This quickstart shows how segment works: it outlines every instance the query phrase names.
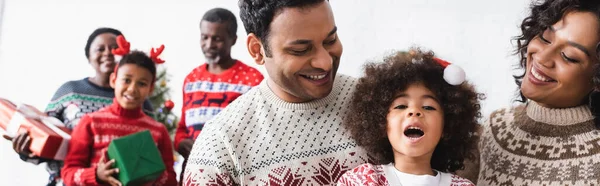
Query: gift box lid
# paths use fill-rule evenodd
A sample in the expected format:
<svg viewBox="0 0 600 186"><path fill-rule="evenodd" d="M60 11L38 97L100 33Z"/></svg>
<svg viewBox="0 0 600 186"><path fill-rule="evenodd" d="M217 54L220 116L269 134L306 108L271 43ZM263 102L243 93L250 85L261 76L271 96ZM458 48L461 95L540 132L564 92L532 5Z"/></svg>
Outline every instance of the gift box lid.
<svg viewBox="0 0 600 186"><path fill-rule="evenodd" d="M115 167L119 169L119 173L118 178L123 185L131 185L145 183L157 179L164 171L166 169L160 153L148 129L143 131L139 132L112 140L108 148L108 155L110 159L115 159Z"/></svg>

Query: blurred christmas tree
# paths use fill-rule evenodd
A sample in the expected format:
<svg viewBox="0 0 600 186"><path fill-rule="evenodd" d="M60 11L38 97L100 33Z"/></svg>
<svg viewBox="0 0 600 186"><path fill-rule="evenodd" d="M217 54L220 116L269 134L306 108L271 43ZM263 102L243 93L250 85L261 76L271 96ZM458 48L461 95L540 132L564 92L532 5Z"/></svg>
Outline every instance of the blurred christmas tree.
<svg viewBox="0 0 600 186"><path fill-rule="evenodd" d="M178 121L178 116L174 115L172 111L174 104L170 98L170 89L168 85L169 77L167 73L167 69L162 66L164 65L157 65L157 75L155 83L155 87L149 99L153 106L154 110L154 119L159 122L163 123L171 135L175 131Z"/></svg>

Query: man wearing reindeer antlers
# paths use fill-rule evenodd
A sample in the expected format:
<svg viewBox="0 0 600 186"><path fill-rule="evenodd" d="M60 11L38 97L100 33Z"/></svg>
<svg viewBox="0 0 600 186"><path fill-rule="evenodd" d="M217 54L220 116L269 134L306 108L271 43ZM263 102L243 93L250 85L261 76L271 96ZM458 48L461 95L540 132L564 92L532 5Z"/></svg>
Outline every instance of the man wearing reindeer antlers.
<svg viewBox="0 0 600 186"><path fill-rule="evenodd" d="M337 73L342 51L342 46L338 38L337 29L330 4L324 0L239 0L241 18L248 34L246 44L249 52L257 64L264 65L269 75L268 79L239 98L206 124L203 131L196 140L189 157L183 180L183 185L334 185L343 173L353 167L368 162L368 157L363 149L357 146L341 124L348 113L348 106L357 79Z"/></svg>
<svg viewBox="0 0 600 186"><path fill-rule="evenodd" d="M263 75L257 70L249 66L238 60L232 58L230 52L237 39L237 23L234 14L228 10L221 8L214 8L205 13L200 23L200 44L206 60L206 62L190 72L185 79L183 90L183 102L181 119L176 132L174 144L177 151L185 158L182 170L185 170L185 165L195 139L200 133L205 123L216 115L224 108L238 97L246 92L251 88L259 84L263 79Z"/></svg>

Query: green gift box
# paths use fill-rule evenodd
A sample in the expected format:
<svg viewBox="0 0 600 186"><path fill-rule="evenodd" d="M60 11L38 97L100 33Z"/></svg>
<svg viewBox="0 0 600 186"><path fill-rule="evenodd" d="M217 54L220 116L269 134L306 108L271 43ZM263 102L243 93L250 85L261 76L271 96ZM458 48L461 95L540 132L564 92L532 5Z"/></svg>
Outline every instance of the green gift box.
<svg viewBox="0 0 600 186"><path fill-rule="evenodd" d="M108 148L108 155L110 159L115 159L114 167L119 168L118 179L124 186L134 185L138 185L156 180L165 170L165 166L160 153L148 129L143 131L139 132L116 139L112 140Z"/></svg>

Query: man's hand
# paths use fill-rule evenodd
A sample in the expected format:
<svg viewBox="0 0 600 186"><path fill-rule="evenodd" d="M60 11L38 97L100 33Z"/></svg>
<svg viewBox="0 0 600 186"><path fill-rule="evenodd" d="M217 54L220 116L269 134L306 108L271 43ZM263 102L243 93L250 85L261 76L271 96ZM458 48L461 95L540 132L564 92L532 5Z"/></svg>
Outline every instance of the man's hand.
<svg viewBox="0 0 600 186"><path fill-rule="evenodd" d="M191 139L184 139L179 143L179 147L178 152L186 159L187 159L190 153L193 146L194 141Z"/></svg>
<svg viewBox="0 0 600 186"><path fill-rule="evenodd" d="M119 172L118 168L112 168L115 162L115 160L113 159L107 162L105 162L105 155L102 155L99 162L98 161L96 172L97 181L101 183L107 183L111 185L112 186L122 186L121 182L119 182L116 178L112 177Z"/></svg>
<svg viewBox="0 0 600 186"><path fill-rule="evenodd" d="M29 137L29 132L25 132L20 134L13 138L10 137L6 135L3 135L4 139L11 140L13 144L13 150L19 154L25 155L29 157L34 157L33 153L30 151L31 141L32 140L30 136Z"/></svg>

